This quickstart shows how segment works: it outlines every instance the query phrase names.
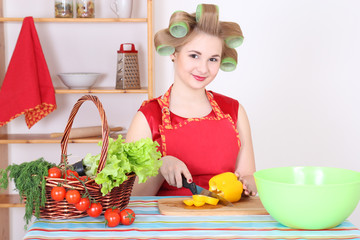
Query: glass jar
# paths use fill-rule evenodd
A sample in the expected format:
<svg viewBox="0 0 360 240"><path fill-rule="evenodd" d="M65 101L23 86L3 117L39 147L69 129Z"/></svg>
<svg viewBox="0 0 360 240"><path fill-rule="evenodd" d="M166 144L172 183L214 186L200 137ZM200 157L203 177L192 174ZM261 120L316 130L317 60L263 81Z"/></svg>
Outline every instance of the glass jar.
<svg viewBox="0 0 360 240"><path fill-rule="evenodd" d="M73 0L55 0L55 17L58 18L72 18L73 16Z"/></svg>
<svg viewBox="0 0 360 240"><path fill-rule="evenodd" d="M79 18L94 18L95 16L95 0L76 0L76 17Z"/></svg>

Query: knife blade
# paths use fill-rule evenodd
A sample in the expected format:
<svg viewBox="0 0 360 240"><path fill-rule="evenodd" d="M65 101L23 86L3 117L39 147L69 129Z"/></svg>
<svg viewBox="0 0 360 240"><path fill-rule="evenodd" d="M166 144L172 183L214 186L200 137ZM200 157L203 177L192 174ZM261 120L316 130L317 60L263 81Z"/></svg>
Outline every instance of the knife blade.
<svg viewBox="0 0 360 240"><path fill-rule="evenodd" d="M197 195L196 194L208 196L219 199L219 203L226 206L233 207L234 205L230 202L224 198L217 194L203 188L197 185L193 182L194 183L188 183L184 175L182 175L182 179L183 187L187 188L191 191L193 195Z"/></svg>

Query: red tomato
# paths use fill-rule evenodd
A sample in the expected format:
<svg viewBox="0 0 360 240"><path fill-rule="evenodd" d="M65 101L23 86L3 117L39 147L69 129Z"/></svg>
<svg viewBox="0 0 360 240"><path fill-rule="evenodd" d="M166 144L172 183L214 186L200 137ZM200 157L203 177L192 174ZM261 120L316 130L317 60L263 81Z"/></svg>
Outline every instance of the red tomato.
<svg viewBox="0 0 360 240"><path fill-rule="evenodd" d="M69 180L77 180L75 177L79 178L79 175L76 171L68 169L67 171L66 169L66 176L68 177L65 177Z"/></svg>
<svg viewBox="0 0 360 240"><path fill-rule="evenodd" d="M133 223L135 219L135 214L133 210L129 209L125 209L121 211L120 214L121 223L124 225L129 225Z"/></svg>
<svg viewBox="0 0 360 240"><path fill-rule="evenodd" d="M67 202L71 204L75 204L79 202L81 198L81 196L78 190L72 190L74 189L67 191L66 194L66 198Z"/></svg>
<svg viewBox="0 0 360 240"><path fill-rule="evenodd" d="M51 196L53 200L58 201L62 201L65 197L66 191L64 187L60 186L55 186L57 187L53 187L51 191Z"/></svg>
<svg viewBox="0 0 360 240"><path fill-rule="evenodd" d="M108 226L110 227L114 227L119 225L120 221L120 215L118 213L113 211L114 212L108 212L106 219L105 217Z"/></svg>
<svg viewBox="0 0 360 240"><path fill-rule="evenodd" d="M89 209L90 205L90 201L89 198L81 198L79 202L75 204L75 208L80 211L84 211L88 209Z"/></svg>
<svg viewBox="0 0 360 240"><path fill-rule="evenodd" d="M119 216L120 212L120 209L116 208L109 208L105 211L104 215L105 219L106 219L109 213L114 212L118 214Z"/></svg>
<svg viewBox="0 0 360 240"><path fill-rule="evenodd" d="M97 217L101 215L102 211L102 209L103 209L101 204L99 203L91 203L89 210L88 208L87 211L88 215L92 217Z"/></svg>
<svg viewBox="0 0 360 240"><path fill-rule="evenodd" d="M51 168L48 171L48 177L55 178L61 178L62 174L61 170L57 167L55 166Z"/></svg>
<svg viewBox="0 0 360 240"><path fill-rule="evenodd" d="M82 181L86 182L91 179L87 176L81 176L78 178Z"/></svg>

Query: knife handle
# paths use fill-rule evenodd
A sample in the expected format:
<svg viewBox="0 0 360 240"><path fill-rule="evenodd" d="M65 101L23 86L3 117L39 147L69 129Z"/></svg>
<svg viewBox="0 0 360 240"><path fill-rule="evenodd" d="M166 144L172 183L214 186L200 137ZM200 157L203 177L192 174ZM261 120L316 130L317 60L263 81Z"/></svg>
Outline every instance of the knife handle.
<svg viewBox="0 0 360 240"><path fill-rule="evenodd" d="M191 191L193 195L196 195L197 193L196 184L194 183L190 183L190 185L187 181L187 180L183 174L182 175L182 181L183 187L187 188Z"/></svg>

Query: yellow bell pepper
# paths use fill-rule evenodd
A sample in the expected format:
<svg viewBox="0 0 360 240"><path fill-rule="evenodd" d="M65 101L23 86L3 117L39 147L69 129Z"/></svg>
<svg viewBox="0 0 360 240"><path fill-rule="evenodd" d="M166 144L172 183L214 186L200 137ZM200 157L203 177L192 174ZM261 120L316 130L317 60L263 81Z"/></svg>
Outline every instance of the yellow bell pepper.
<svg viewBox="0 0 360 240"><path fill-rule="evenodd" d="M241 182L240 182L235 174L231 172L224 172L226 173L219 174L213 177L209 180L209 191L213 192L223 197L227 200L231 202L235 202L240 201L243 190L243 186Z"/></svg>

